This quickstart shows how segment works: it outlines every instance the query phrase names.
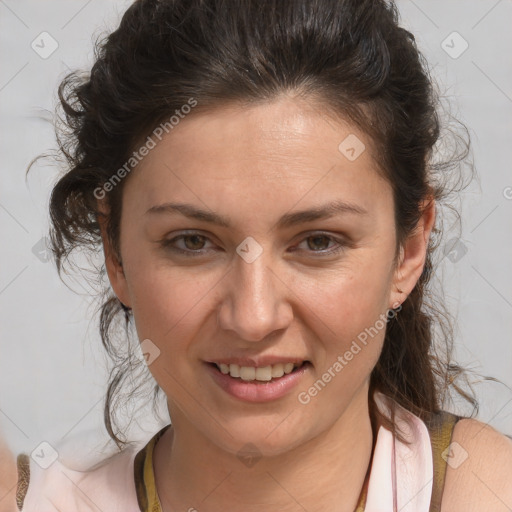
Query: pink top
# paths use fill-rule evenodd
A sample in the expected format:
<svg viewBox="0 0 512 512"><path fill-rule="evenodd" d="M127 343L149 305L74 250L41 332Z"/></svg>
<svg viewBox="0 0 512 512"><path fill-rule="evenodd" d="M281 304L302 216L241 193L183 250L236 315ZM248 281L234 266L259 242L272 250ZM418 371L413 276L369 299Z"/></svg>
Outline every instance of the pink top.
<svg viewBox="0 0 512 512"><path fill-rule="evenodd" d="M56 460L49 468L43 469L30 459L30 483L21 512L95 512L99 510L111 512L140 512L134 482L134 457L144 444L132 446L102 462L99 466L88 471L79 471L71 469L60 460ZM411 445L404 444L394 437L391 432L382 426L379 429L370 474L365 512L428 512L433 484L433 466L431 444L428 429L422 420L396 404L395 422ZM377 392L375 401L382 413L389 416L389 398Z"/></svg>

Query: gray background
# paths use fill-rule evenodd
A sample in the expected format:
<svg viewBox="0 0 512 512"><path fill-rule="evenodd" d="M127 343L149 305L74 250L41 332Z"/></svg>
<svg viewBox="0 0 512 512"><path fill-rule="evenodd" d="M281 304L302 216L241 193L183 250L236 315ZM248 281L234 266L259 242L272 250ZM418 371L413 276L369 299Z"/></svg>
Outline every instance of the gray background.
<svg viewBox="0 0 512 512"><path fill-rule="evenodd" d="M106 361L100 343L89 284L76 276L67 280L75 293L58 279L54 266L38 253L48 226L47 204L51 187L59 171L48 162L38 162L25 182L25 171L32 158L56 146L49 116L54 109L57 83L71 69L91 66L93 37L114 28L130 1L80 0L0 0L0 169L0 222L2 237L0 268L0 428L15 452L33 450L42 440L57 444L90 434L94 439L107 436L102 431L102 401L106 386ZM462 231L445 234L445 240L460 239L440 262L439 278L444 284L446 300L458 318L456 355L459 362L483 374L492 375L512 387L512 345L509 338L512 327L512 176L509 168L512 161L512 67L509 54L512 47L512 1L452 0L398 1L403 25L415 34L421 51L426 55L453 115L466 124L471 133L475 167L480 177L459 198L462 204ZM480 419L507 433L512 433L512 393L505 385L485 383L474 388L481 403ZM147 418L133 426L135 434L145 437L161 424ZM38 36L47 31L59 46L55 52L43 59L31 46L33 40L39 53L50 51L52 42L48 36Z"/></svg>

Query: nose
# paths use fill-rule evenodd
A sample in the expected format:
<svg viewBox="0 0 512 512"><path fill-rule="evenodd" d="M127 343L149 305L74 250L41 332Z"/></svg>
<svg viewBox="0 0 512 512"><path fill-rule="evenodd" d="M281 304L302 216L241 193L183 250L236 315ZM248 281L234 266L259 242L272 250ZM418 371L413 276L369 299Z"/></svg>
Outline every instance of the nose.
<svg viewBox="0 0 512 512"><path fill-rule="evenodd" d="M250 264L240 257L235 258L232 268L225 279L225 286L222 299L219 307L218 318L219 327L235 333L236 339L254 342L264 341L273 335L277 331L285 329L289 326L293 317L293 311L288 299L292 292L285 282L276 266L272 264L271 257L266 257L265 251L254 261Z"/></svg>

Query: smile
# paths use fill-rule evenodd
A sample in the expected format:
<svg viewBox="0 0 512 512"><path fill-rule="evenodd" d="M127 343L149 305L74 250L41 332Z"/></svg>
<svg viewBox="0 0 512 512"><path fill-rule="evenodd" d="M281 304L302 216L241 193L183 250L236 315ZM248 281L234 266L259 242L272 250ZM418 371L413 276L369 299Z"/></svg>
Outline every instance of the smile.
<svg viewBox="0 0 512 512"><path fill-rule="evenodd" d="M260 381L269 381L275 378L279 378L286 374L289 374L296 369L300 367L304 364L304 360L302 363L295 363L291 362L285 363L279 363L262 367L257 367L241 366L234 364L215 363L219 370L224 374L228 374L234 378L239 378L245 381L251 381L255 380Z"/></svg>
<svg viewBox="0 0 512 512"><path fill-rule="evenodd" d="M312 365L308 360L297 363L279 363L262 367L249 367L223 363L205 363L213 380L224 392L237 399L248 402L265 402L275 400L289 394L312 369Z"/></svg>

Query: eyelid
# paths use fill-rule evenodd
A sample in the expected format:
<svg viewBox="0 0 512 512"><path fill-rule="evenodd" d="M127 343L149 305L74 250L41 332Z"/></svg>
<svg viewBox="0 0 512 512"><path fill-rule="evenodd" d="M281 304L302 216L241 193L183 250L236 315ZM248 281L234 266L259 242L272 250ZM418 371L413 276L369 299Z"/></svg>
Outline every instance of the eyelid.
<svg viewBox="0 0 512 512"><path fill-rule="evenodd" d="M305 251L311 254L315 254L327 256L336 254L346 249L349 244L342 235L334 235L327 232L317 231L309 232L305 232L298 235L300 239L297 245L303 242L307 241L308 238L319 237L324 236L336 245L336 247L320 251L312 251L314 250Z"/></svg>
<svg viewBox="0 0 512 512"><path fill-rule="evenodd" d="M199 231L189 230L191 231L184 231L171 238L167 238L167 237L160 241L161 246L174 252L182 254L191 255L199 255L203 254L207 251L203 249L195 250L189 250L173 247L172 244L187 237L200 236L211 242L211 238L207 235Z"/></svg>
<svg viewBox="0 0 512 512"><path fill-rule="evenodd" d="M295 246L306 241L308 238L324 236L329 239L329 242L333 242L337 247L320 251L307 250L305 251L311 254L316 254L320 257L336 254L346 249L350 244L343 235L335 235L328 232L318 231L305 231L296 236L300 238ZM177 248L171 245L175 242L189 236L200 236L211 242L212 242L211 237L198 230L186 230L171 238L166 238L161 241L161 245L165 248L177 253L193 257L196 256L200 256L208 252L208 249L189 250Z"/></svg>

